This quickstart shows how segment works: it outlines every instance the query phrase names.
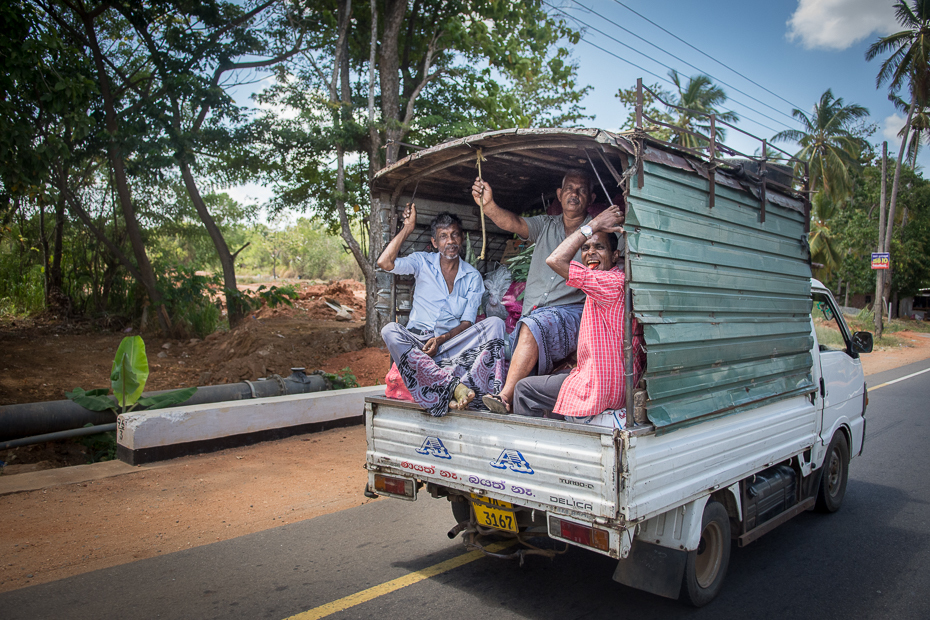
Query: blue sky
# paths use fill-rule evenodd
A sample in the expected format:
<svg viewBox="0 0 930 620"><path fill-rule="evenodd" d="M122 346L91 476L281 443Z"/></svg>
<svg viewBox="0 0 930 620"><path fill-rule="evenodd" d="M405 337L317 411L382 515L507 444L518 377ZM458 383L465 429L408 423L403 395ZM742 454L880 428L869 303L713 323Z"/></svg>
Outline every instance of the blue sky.
<svg viewBox="0 0 930 620"><path fill-rule="evenodd" d="M879 128L870 140L880 148L881 140L888 140L890 150L897 152L901 140L895 136L905 120L887 99L887 88L876 89L875 80L882 59L866 62L865 51L878 37L901 30L894 17L893 0L618 0L548 0L550 13L572 17L574 26L584 30L583 40L571 51L579 66L579 83L594 86L582 104L595 119L585 124L610 130L619 128L627 115L615 95L619 89L633 87L640 76L647 85L658 82L671 89L671 85L648 73L644 69L666 79L668 70L660 62L675 68L685 77L700 72L664 52L678 57L731 86L721 85L730 98L727 106L741 115L740 128L763 139L787 128L799 128L790 117L793 106L808 112L828 87L846 102L868 107L871 121ZM270 196L268 189L251 185L227 190L236 200L265 202ZM726 143L743 152L753 153L759 145L731 131ZM643 19L647 18L730 68L721 65ZM664 50L652 47L609 22L613 21ZM918 159L918 166L930 166L930 147ZM786 102L734 73L731 68L783 98ZM616 39L646 54L640 55L608 37ZM795 145L780 144L787 152L796 152ZM641 66L641 70L607 52ZM750 96L778 110L772 110Z"/></svg>
<svg viewBox="0 0 930 620"><path fill-rule="evenodd" d="M660 62L675 68L684 76L696 75L698 71L614 26L613 21L684 61L746 93L742 95L729 86L722 86L730 98L727 106L741 115L740 128L764 139L783 129L799 127L790 117L793 106L808 112L828 87L846 102L865 106L878 129L870 140L876 144L889 140L889 149L897 152L901 140L895 136L905 120L887 99L887 89L874 87L881 59L865 62L865 51L878 37L900 30L894 18L893 0L774 0L770 2L726 0L546 0L577 20L574 25L585 30L582 41L572 51L580 66L579 81L595 87L584 103L588 113L596 116L590 125L615 130L627 116L614 94L620 89L632 87L639 76L648 84L658 82L670 89L671 85L593 46L597 45L666 79L668 70ZM788 101L781 100L642 19L622 5L636 12ZM739 149L755 149L732 132L726 141ZM646 54L639 55L605 35L611 36ZM930 152L917 160L925 166L930 162ZM746 95L750 95L780 111L774 111ZM781 145L784 149L794 153L795 145Z"/></svg>

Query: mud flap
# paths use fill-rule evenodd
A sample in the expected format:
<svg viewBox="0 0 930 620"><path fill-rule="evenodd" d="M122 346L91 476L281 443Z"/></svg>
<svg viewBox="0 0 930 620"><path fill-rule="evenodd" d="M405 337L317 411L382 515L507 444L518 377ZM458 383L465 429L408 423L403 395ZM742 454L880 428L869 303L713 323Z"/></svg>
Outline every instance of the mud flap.
<svg viewBox="0 0 930 620"><path fill-rule="evenodd" d="M636 539L633 543L628 557L619 561L618 565L613 575L615 581L628 586L667 598L677 599L680 593L688 552L683 550L668 548Z"/></svg>

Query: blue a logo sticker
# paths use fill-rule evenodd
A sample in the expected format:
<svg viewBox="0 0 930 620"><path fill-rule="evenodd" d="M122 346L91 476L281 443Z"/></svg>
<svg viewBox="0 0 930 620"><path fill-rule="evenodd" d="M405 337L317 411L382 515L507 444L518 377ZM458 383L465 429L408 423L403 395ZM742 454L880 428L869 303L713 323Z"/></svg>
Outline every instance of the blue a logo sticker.
<svg viewBox="0 0 930 620"><path fill-rule="evenodd" d="M427 436L419 448L414 451L423 455L430 455L437 458L447 459L451 459L451 455L450 455L440 439L437 437Z"/></svg>
<svg viewBox="0 0 930 620"><path fill-rule="evenodd" d="M490 461L491 466L498 469L509 469L517 473L530 474L534 474L534 470L518 450L506 449L494 460Z"/></svg>

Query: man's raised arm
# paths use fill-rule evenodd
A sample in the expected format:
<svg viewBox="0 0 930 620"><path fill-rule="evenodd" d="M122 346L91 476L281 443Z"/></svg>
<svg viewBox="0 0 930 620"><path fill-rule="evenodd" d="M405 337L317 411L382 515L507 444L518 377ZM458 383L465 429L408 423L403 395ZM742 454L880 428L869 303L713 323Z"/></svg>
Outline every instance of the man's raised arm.
<svg viewBox="0 0 930 620"><path fill-rule="evenodd" d="M403 243L413 230L416 224L416 209L414 203L408 203L403 213L404 220L402 228L389 243L382 252L377 261L377 266L384 271L390 271L394 269L397 256Z"/></svg>
<svg viewBox="0 0 930 620"><path fill-rule="evenodd" d="M561 277L568 279L569 275L569 266L576 253L586 242L587 238L579 228L567 237L552 253L546 260L546 264ZM625 216L616 205L612 205L593 219L589 224L592 234L602 232L622 234Z"/></svg>
<svg viewBox="0 0 930 620"><path fill-rule="evenodd" d="M529 236L529 228L524 218L498 206L493 198L493 193L490 185L479 178L475 180L472 189L472 197L478 205L483 207L484 213L501 229L516 234L524 240Z"/></svg>

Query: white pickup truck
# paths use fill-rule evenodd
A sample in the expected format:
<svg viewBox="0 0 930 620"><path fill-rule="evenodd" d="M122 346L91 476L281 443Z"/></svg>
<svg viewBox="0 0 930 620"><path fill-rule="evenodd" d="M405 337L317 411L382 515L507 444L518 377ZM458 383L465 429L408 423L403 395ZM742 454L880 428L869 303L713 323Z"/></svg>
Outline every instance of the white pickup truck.
<svg viewBox="0 0 930 620"><path fill-rule="evenodd" d="M871 333L850 333L829 290L811 277L804 200L762 185L760 208L754 182L720 166L710 176L717 193L708 200L708 175L693 160L641 138L638 143L604 132L586 135L576 148L577 131L559 144L547 133L544 149L600 149L600 172L643 169L643 181L617 171L617 184L627 183L627 270L633 313L643 325L647 352L646 374L639 388L644 391L646 419L622 429L472 411L430 417L414 403L370 397L366 405L368 487L376 494L413 501L423 492L450 501L455 522L449 537L462 533L467 545L483 549L486 535L513 537L516 554L553 554L563 542L618 559L615 581L698 606L711 602L722 586L732 544L745 545L806 509L838 510L844 497L850 459L863 451L867 394L859 354L871 351ZM527 137L502 142L497 134L484 134L485 153L506 153L509 170L534 151ZM385 189L395 188L412 162L404 160L382 174ZM441 166L423 151L415 156L434 175ZM468 149L483 145L480 136L467 139Z"/></svg>

